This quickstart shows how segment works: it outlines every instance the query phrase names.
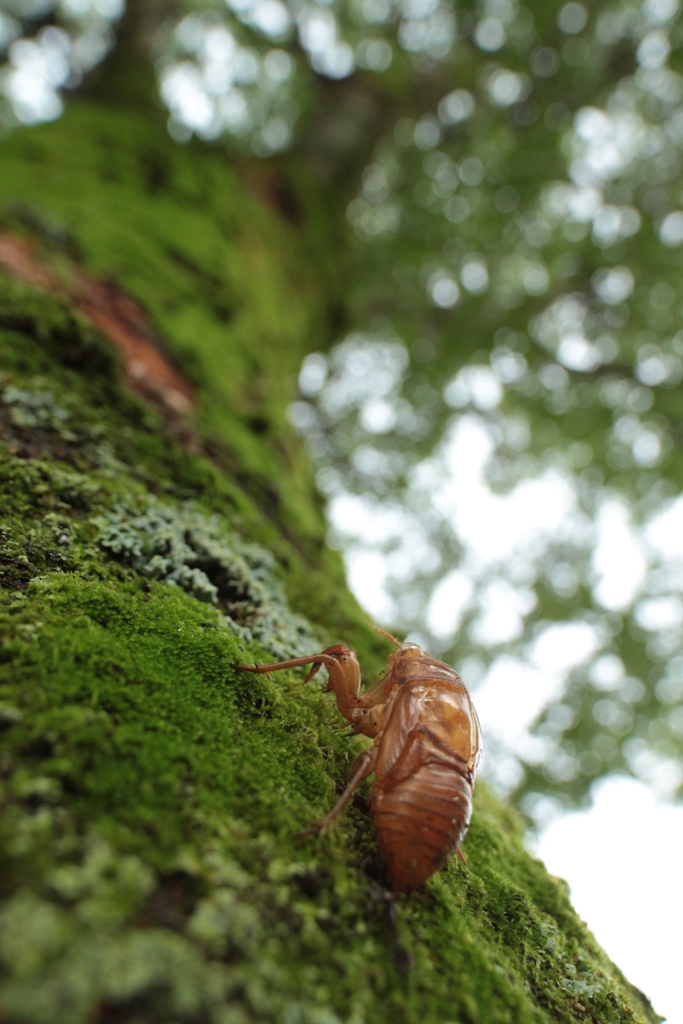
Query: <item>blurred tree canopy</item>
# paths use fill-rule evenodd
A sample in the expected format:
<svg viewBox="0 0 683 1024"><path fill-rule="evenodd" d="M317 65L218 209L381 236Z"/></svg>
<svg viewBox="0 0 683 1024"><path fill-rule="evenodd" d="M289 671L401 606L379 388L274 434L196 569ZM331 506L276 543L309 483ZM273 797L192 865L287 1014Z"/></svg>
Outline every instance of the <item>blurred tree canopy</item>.
<svg viewBox="0 0 683 1024"><path fill-rule="evenodd" d="M330 512L333 542L345 550L353 586L379 620L416 636L459 668L503 722L489 737L495 781L540 817L548 800L581 801L596 778L621 769L672 795L682 792L683 659L678 652L683 624L683 523L681 438L683 189L680 174L683 139L683 26L677 0L592 3L502 0L134 0L25 0L4 0L0 18L0 124L3 129L57 117L73 88L99 91L128 89L142 103L154 99L144 70L154 66L170 132L180 144L194 136L229 148L238 160L265 160L282 167L304 160L340 229L338 263L345 276L336 347L328 352L328 327L321 328L321 351L306 358L290 418L306 438Z"/></svg>

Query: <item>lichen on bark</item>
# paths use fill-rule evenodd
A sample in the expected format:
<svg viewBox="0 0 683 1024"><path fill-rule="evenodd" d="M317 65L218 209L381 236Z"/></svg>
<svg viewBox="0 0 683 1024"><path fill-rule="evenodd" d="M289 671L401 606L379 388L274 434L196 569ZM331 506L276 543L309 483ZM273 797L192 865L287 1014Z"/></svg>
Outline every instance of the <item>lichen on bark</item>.
<svg viewBox="0 0 683 1024"><path fill-rule="evenodd" d="M254 679L235 672L236 664L342 640L356 646L367 674L380 670L384 648L345 589L340 560L323 546L325 527L304 456L284 416L302 353L323 343L333 265L315 209L294 226L215 154L182 149L130 116L83 106L55 125L18 133L6 142L0 173L0 229L29 239L54 288L0 276L0 449L3 501L0 541L0 1017L16 1024L86 1024L97 1021L323 1024L371 1022L645 1022L658 1017L605 956L571 907L565 887L524 851L520 821L483 788L477 789L466 868L455 861L410 896L393 900L363 798L354 802L334 832L297 842L294 835L328 810L362 740L344 733L329 695L292 673ZM144 309L151 337L193 389L193 409L179 418L129 391L112 348L74 302L82 273L114 283Z"/></svg>

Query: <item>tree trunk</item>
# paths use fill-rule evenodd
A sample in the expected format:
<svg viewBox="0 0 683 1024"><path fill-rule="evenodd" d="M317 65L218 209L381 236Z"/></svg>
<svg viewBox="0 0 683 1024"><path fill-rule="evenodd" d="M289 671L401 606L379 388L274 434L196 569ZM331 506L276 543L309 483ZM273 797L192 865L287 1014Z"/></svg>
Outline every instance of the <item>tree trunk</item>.
<svg viewBox="0 0 683 1024"><path fill-rule="evenodd" d="M294 836L329 809L363 741L345 733L329 696L294 672L271 677L238 675L236 664L315 652L334 640L353 644L368 675L378 672L388 652L345 588L341 562L324 544L325 525L304 452L285 419L303 354L330 343L343 266L334 226L300 170L233 168L219 151L170 143L162 129L127 114L82 103L56 124L17 132L5 142L0 167L0 452L4 494L0 544L0 838L0 1020L25 1024L143 1022L328 1024L369 1021L432 1022L654 1021L659 1018L604 955L569 904L566 888L523 850L521 822L482 787L477 792L465 867L456 860L408 897L391 899L371 820L361 798L349 806L336 829L313 839Z"/></svg>

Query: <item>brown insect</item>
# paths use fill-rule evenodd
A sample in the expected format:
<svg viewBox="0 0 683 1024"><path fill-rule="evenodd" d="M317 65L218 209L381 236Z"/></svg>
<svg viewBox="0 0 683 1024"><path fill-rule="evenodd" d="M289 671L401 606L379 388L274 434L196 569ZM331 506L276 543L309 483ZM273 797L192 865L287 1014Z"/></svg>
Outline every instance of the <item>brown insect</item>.
<svg viewBox="0 0 683 1024"><path fill-rule="evenodd" d="M464 682L452 668L431 656L414 643L401 643L380 629L397 646L380 681L360 696L360 667L354 651L340 643L318 654L267 665L238 666L239 671L265 673L312 664L305 683L324 665L329 675L328 689L334 691L339 712L363 734L376 739L372 749L363 751L353 763L349 784L328 814L300 835L316 834L335 819L363 779L375 772L370 795L370 806L379 844L388 865L391 887L394 892L412 890L443 866L455 852L465 862L460 847L471 821L473 784L482 752L480 723Z"/></svg>

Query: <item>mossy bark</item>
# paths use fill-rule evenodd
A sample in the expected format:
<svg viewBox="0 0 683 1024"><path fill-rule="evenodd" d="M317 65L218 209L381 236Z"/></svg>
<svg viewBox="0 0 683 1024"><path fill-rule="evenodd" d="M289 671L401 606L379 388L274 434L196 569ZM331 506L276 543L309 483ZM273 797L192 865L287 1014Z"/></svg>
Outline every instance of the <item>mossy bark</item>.
<svg viewBox="0 0 683 1024"><path fill-rule="evenodd" d="M654 1021L659 1018L602 953L571 907L565 887L524 851L520 821L482 788L477 792L466 867L455 861L412 895L393 900L364 801L353 803L335 832L297 842L294 834L328 810L361 741L343 731L329 696L294 673L253 678L234 672L240 662L311 652L336 639L355 645L367 673L377 672L386 653L345 588L340 560L324 546L324 522L304 454L285 417L302 354L328 343L340 269L335 234L298 172L289 172L287 203L280 183L233 169L220 152L175 146L153 124L83 103L54 125L18 132L4 143L0 169L0 228L5 239L29 239L25 263L6 256L0 275L0 444L3 508L0 536L0 966L0 1020L25 1024L120 1022L442 1022ZM131 393L112 346L82 313L94 281L128 296L144 314L147 336L189 390L182 413ZM118 310L117 329L141 335Z"/></svg>

